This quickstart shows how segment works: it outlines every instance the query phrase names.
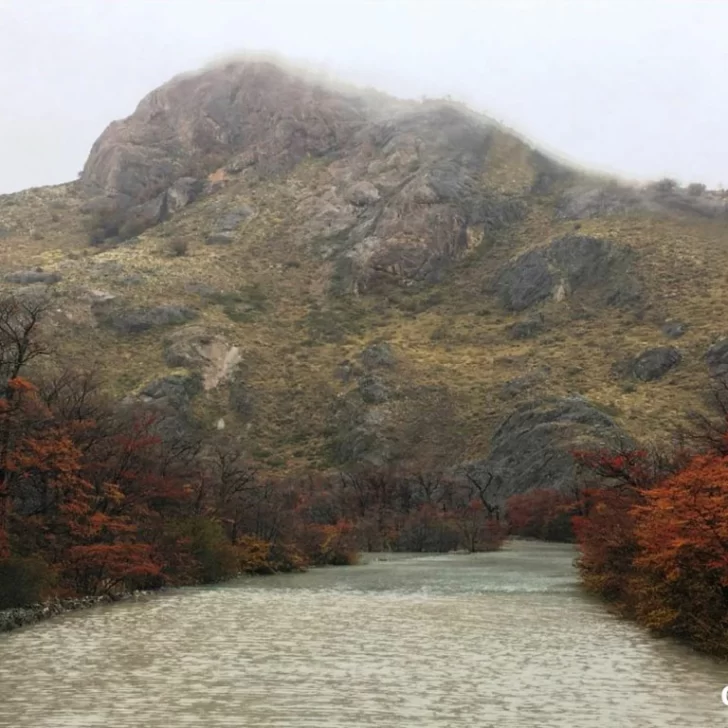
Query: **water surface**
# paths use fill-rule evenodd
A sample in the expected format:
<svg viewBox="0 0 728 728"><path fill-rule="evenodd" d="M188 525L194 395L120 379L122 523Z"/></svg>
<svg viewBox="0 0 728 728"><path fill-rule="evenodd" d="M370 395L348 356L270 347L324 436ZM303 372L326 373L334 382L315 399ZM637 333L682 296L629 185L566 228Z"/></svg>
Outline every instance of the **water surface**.
<svg viewBox="0 0 728 728"><path fill-rule="evenodd" d="M572 564L575 552L568 546L515 542L498 554L403 557L393 555L356 567L322 569L303 574L243 579L217 587L178 590L142 601L94 608L0 636L0 726L11 728L174 728L178 727L325 728L343 727L416 728L608 728L690 726L709 728L728 725L728 708L721 703L720 691L728 682L728 666L666 640L656 640L637 627L617 619L579 590Z"/></svg>

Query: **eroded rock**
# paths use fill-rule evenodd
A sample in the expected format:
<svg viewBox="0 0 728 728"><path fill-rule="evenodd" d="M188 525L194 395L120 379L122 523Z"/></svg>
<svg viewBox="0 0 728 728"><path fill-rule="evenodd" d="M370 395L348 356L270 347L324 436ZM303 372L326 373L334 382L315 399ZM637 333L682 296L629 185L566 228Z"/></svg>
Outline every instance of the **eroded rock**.
<svg viewBox="0 0 728 728"><path fill-rule="evenodd" d="M539 488L570 489L576 482L575 462L571 453L575 449L606 447L627 440L626 436L610 417L585 399L578 397L536 399L517 408L496 428L490 442L490 452L486 458L468 465L472 472L484 478L493 476L492 492L501 502L511 495Z"/></svg>
<svg viewBox="0 0 728 728"><path fill-rule="evenodd" d="M505 266L497 276L495 282L495 290L504 308L515 311L521 311L551 297L561 300L578 291L601 292L603 301L607 305L624 306L636 303L641 297L640 285L630 270L634 256L630 249L607 240L586 236L570 235L553 241L546 247L529 251Z"/></svg>
<svg viewBox="0 0 728 728"><path fill-rule="evenodd" d="M631 365L631 370L634 377L642 381L652 381L663 377L666 373L679 364L682 358L680 351L674 347L658 347L646 350L637 356L633 361Z"/></svg>

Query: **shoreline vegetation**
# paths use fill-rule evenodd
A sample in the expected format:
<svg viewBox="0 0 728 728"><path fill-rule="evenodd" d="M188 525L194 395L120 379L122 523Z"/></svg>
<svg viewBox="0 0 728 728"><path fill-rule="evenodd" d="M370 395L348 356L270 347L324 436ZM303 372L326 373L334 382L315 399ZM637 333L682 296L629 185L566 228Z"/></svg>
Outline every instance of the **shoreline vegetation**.
<svg viewBox="0 0 728 728"><path fill-rule="evenodd" d="M0 610L26 607L55 600L105 597L112 600L126 593L222 581L243 573L260 574L302 570L309 566L350 564L360 551L480 551L498 549L506 534L485 486L475 479L423 466L406 468L358 467L334 473L292 473L282 476L265 471L247 457L244 439L216 430L205 430L176 410L130 398L119 404L108 399L96 375L55 360L45 348L39 325L51 305L47 298L31 295L0 299L0 375L4 384L0 397Z"/></svg>
<svg viewBox="0 0 728 728"><path fill-rule="evenodd" d="M715 382L716 416L691 416L689 424L673 434L668 446L643 448L629 444L609 450L573 452L580 471L579 484L569 494L548 489L536 490L509 498L505 509L511 533L548 540L574 540L579 551L577 564L584 589L601 597L612 610L650 630L656 636L670 636L701 652L728 659L728 379Z"/></svg>

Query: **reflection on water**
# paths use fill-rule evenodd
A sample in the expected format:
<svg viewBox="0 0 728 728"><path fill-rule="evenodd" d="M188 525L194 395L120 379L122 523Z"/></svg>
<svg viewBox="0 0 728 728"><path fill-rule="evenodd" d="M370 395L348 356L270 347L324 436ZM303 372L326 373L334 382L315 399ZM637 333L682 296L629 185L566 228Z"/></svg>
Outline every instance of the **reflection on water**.
<svg viewBox="0 0 728 728"><path fill-rule="evenodd" d="M655 640L636 627L616 619L577 589L570 547L519 542L500 553L469 556L386 557L357 567L315 570L306 574L244 579L218 587L181 590L138 603L126 603L74 613L0 638L0 726L11 728L125 727L152 728L247 726L256 728L407 727L588 728L728 725L728 707L721 705L720 690L728 681L728 666L666 641Z"/></svg>

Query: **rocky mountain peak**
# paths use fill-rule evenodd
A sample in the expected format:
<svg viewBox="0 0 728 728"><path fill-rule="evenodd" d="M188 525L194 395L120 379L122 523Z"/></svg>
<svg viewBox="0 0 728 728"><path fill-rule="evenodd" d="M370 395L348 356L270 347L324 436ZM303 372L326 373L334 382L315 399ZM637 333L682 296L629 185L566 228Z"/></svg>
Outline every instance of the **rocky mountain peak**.
<svg viewBox="0 0 728 728"><path fill-rule="evenodd" d="M89 194L117 197L136 203L149 200L181 177L199 177L208 174L237 154L245 152L251 162L262 157L270 170L284 170L307 154L322 155L340 147L366 122L366 110L362 100L326 88L268 62L240 61L176 77L144 97L131 117L111 123L94 145L82 173L82 182Z"/></svg>

